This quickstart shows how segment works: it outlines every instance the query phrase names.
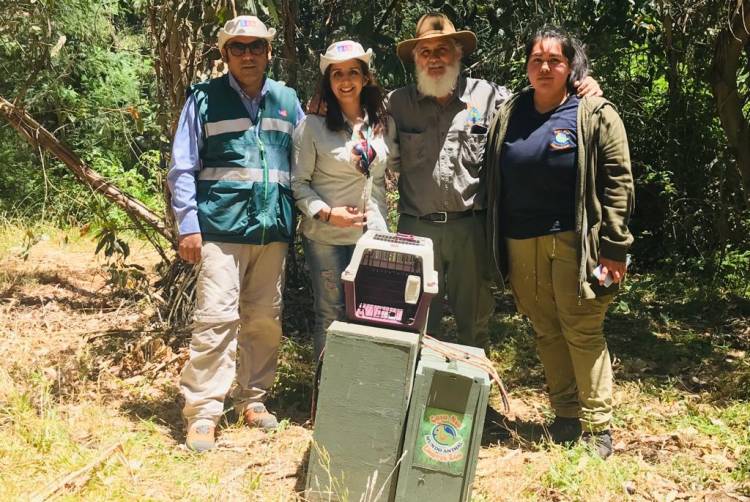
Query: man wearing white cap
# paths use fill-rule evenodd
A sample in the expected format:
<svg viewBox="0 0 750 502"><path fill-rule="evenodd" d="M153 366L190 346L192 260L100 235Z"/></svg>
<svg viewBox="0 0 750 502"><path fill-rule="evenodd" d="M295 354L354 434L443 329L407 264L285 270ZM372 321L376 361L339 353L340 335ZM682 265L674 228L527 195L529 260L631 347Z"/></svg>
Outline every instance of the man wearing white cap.
<svg viewBox="0 0 750 502"><path fill-rule="evenodd" d="M180 386L185 399L183 413L188 424L186 443L191 450L202 451L215 446L215 428L223 412L224 400L235 378L235 360L238 355L235 387L231 393L235 407L249 426L272 429L277 426L277 418L266 410L263 400L274 380L281 333L281 308L285 257L294 232L294 203L290 187L290 161L293 129L305 117L295 92L265 76L275 31L253 16L239 16L227 22L219 32L218 45L229 72L224 76L190 86L174 139L172 160L168 180L172 194L172 207L179 225L179 256L187 262L201 264L197 284L197 302L193 325L189 360L182 372Z"/></svg>
<svg viewBox="0 0 750 502"><path fill-rule="evenodd" d="M399 184L399 231L431 238L434 246L435 264L439 276L440 294L432 301L427 332L437 335L441 333L442 297L446 295L454 313L459 343L482 347L488 342L488 320L494 308L490 287L484 225L484 190L481 173L488 127L499 107L510 95L508 89L483 80L461 76L461 58L476 49L477 39L472 31L457 31L451 21L443 14L434 13L422 16L417 25L415 38L400 42L397 47L397 55L404 63L415 63L417 83L395 90L389 97L388 108L397 126L400 151ZM600 93L598 85L589 77L579 89L579 93Z"/></svg>

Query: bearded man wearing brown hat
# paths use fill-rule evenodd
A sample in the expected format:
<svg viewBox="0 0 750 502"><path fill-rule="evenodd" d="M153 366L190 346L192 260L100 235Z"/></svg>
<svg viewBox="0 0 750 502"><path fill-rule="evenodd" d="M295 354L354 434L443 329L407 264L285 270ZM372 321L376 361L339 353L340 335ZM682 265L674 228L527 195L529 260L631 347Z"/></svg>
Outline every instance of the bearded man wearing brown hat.
<svg viewBox="0 0 750 502"><path fill-rule="evenodd" d="M416 26L416 37L398 44L397 53L402 62L415 64L416 82L391 93L387 108L397 125L400 150L399 183L399 232L432 238L440 291L431 304L427 332L440 336L443 313L442 300L446 294L455 317L459 343L483 348L488 340L488 320L494 308L484 233L485 205L484 190L480 182L487 132L497 109L511 94L506 88L484 80L461 76L461 59L476 49L477 39L472 31L458 31L444 14L434 13L422 16ZM601 94L598 84L588 76L578 88L579 95Z"/></svg>

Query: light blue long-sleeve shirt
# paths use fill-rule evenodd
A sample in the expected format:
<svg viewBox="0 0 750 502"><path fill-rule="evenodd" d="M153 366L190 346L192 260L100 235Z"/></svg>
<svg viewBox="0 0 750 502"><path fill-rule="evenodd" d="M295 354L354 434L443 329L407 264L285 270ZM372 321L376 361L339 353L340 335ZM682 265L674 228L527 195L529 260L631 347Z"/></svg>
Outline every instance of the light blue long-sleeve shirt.
<svg viewBox="0 0 750 502"><path fill-rule="evenodd" d="M172 209L175 215L180 236L200 232L197 210L196 193L196 176L201 167L201 162L199 153L202 146L202 122L196 111L195 97L191 94L186 101L181 113L173 141L172 154L167 180L172 196L171 201ZM254 98L247 95L230 72L229 77L229 84L239 95L253 122L256 122L261 101L268 91L268 80L265 81L260 94ZM305 115L299 102L297 102L297 125L304 119Z"/></svg>

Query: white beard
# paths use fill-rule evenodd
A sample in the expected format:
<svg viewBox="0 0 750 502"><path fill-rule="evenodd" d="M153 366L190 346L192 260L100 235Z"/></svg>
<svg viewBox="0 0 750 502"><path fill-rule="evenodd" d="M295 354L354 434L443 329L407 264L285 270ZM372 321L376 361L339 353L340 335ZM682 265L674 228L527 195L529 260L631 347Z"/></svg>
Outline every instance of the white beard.
<svg viewBox="0 0 750 502"><path fill-rule="evenodd" d="M456 86L460 72L460 60L452 65L447 67L444 75L436 78L429 75L426 71L416 65L417 88L423 95L441 98L450 95Z"/></svg>

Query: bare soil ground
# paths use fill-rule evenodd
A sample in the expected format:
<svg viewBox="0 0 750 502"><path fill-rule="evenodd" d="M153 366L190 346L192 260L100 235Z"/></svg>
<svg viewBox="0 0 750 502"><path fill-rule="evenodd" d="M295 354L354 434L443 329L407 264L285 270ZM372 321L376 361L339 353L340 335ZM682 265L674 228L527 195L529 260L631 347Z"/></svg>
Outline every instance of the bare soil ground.
<svg viewBox="0 0 750 502"><path fill-rule="evenodd" d="M90 240L59 231L32 247L26 260L22 259L21 239L13 229L6 229L0 244L0 500L44 499L49 494L71 500L300 500L302 495L306 459L312 433L307 421L312 373L301 314L288 312L287 335L272 403L283 422L278 432L266 433L244 427L228 412L216 450L199 456L186 450L176 380L185 358L186 333L163 333L153 322L154 305L148 296L113 294ZM525 322L513 314L507 298L499 297L498 313L493 321L493 358L511 390L512 415L505 417L501 431L487 437L480 454L473 501L560 500L705 500L750 501L750 366L747 355L750 328L743 300L728 300L718 316L687 301L682 305L667 305L643 277L640 288L625 292L606 322L616 369L615 457L603 462L582 446L564 449L544 442L542 423L551 416L543 392L543 378ZM151 270L159 258L134 242L132 260ZM302 304L308 293L300 289L292 300Z"/></svg>

